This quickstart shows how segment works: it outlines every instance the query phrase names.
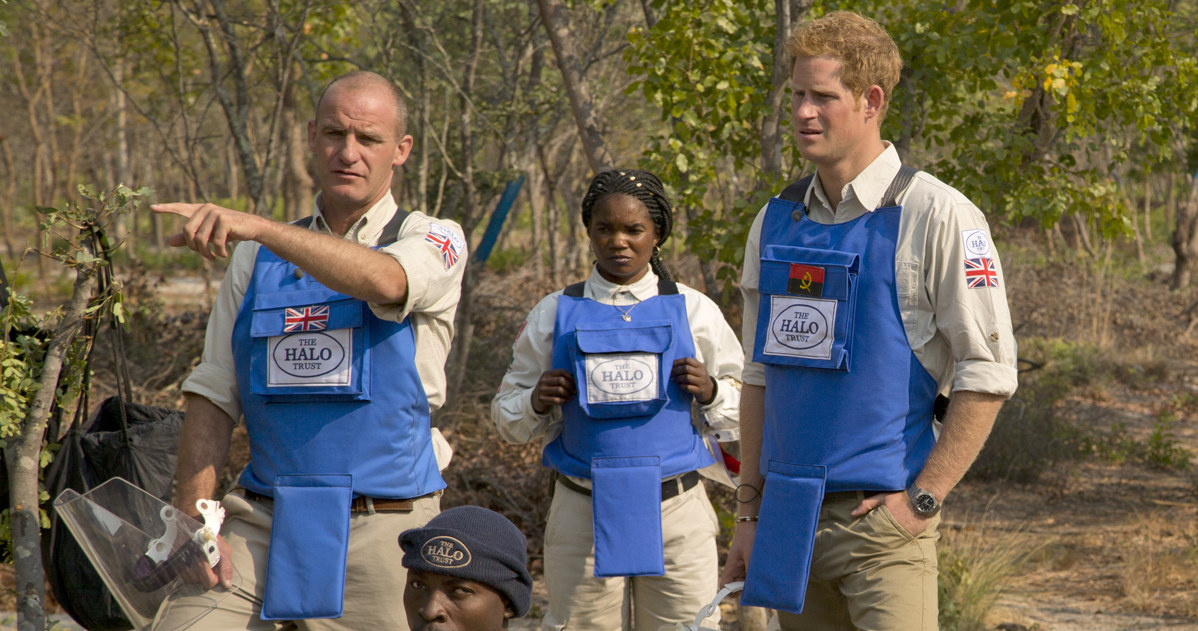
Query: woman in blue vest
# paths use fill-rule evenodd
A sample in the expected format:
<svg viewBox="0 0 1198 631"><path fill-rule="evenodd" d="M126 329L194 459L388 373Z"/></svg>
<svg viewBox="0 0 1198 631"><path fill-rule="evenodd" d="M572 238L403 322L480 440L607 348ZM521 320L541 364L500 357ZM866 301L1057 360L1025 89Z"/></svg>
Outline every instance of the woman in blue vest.
<svg viewBox="0 0 1198 631"><path fill-rule="evenodd" d="M544 571L550 602L542 628L607 631L631 628L653 631L679 622L688 624L718 590L717 521L700 479L700 469L719 467L705 443L705 435L736 436L742 355L737 339L716 305L700 292L672 280L660 260L659 247L669 236L673 222L671 206L657 177L643 170L614 170L596 174L582 203L582 217L596 262L589 279L547 296L531 311L513 347L513 361L492 404L492 417L508 442L525 443L539 438L544 445L543 464L556 472L554 495L546 526Z"/></svg>

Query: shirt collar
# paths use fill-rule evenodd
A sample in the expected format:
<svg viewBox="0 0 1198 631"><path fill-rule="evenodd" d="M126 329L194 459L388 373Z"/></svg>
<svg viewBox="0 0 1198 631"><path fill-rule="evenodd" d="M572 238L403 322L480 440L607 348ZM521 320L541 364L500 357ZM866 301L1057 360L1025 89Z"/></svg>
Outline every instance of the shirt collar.
<svg viewBox="0 0 1198 631"><path fill-rule="evenodd" d="M598 267L594 266L587 283L591 292L590 298L609 305L615 301L615 296L622 293L630 294L637 302L657 295L658 277L650 268L641 279L629 285L620 285L607 280L599 272Z"/></svg>
<svg viewBox="0 0 1198 631"><path fill-rule="evenodd" d="M346 233L345 238L363 244L374 244L381 236L386 223L394 214L398 207L391 192L389 191L378 200L367 212L354 223ZM319 229L325 232L332 232L323 218L321 206L322 196L318 194L313 203L314 229Z"/></svg>
<svg viewBox="0 0 1198 631"><path fill-rule="evenodd" d="M842 201L834 212L838 216L849 214L854 216L875 210L881 202L883 196L901 167L901 160L893 144L886 142L886 149L847 185L842 192ZM812 197L825 208L831 209L825 193L817 169L814 185L809 188L805 202L808 206L812 206Z"/></svg>

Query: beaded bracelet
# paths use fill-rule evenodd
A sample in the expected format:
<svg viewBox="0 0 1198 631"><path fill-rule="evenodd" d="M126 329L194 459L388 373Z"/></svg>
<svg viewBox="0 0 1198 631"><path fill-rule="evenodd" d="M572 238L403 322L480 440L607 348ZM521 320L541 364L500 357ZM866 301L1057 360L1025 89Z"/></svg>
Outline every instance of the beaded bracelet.
<svg viewBox="0 0 1198 631"><path fill-rule="evenodd" d="M737 516L734 520L738 523L751 522L757 522L759 518L756 514L751 516Z"/></svg>
<svg viewBox="0 0 1198 631"><path fill-rule="evenodd" d="M736 486L734 492L734 496L739 503L746 503L754 501L761 496L761 492L756 486L745 483ZM742 499L740 492L742 488L748 488L753 491L753 495L746 499Z"/></svg>

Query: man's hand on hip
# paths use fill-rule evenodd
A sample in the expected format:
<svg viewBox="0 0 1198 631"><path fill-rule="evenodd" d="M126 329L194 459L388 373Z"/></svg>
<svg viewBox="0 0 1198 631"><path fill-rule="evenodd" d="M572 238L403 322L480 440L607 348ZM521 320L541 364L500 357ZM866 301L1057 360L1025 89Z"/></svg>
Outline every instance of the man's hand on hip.
<svg viewBox="0 0 1198 631"><path fill-rule="evenodd" d="M926 529L932 517L924 517L916 514L906 491L897 491L895 492L881 493L866 497L851 513L853 517L860 518L880 506L885 505L900 526L913 536L917 536Z"/></svg>

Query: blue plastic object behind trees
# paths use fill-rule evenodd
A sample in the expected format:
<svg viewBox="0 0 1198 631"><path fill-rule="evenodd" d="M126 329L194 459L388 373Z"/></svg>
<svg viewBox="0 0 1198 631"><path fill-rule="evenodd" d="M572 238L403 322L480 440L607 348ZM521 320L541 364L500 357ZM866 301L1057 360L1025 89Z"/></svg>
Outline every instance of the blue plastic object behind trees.
<svg viewBox="0 0 1198 631"><path fill-rule="evenodd" d="M515 180L509 181L492 215L482 239L472 257L476 263L485 263L497 241L504 222L524 182L525 176L521 175Z"/></svg>

